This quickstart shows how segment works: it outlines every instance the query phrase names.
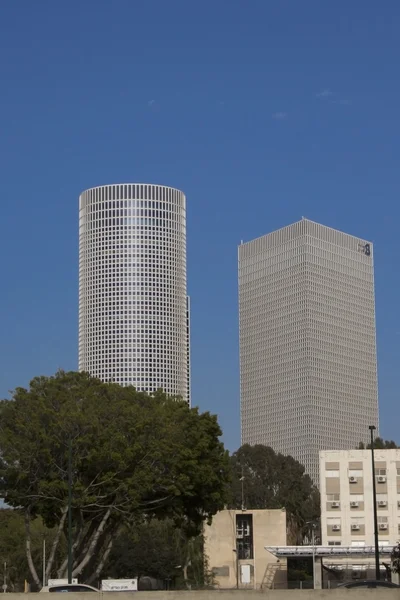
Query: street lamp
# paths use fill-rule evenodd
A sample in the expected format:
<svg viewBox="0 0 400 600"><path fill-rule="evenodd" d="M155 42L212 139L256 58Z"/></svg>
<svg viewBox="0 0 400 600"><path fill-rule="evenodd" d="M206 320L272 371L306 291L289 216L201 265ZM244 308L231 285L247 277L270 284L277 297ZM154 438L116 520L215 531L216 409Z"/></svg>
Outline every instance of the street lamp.
<svg viewBox="0 0 400 600"><path fill-rule="evenodd" d="M72 585L72 440L70 435L68 442L68 570L67 568L68 576L68 583Z"/></svg>
<svg viewBox="0 0 400 600"><path fill-rule="evenodd" d="M315 537L315 530L317 526L316 522L314 521L310 521L306 522L306 526L307 525L311 524L312 528L312 537L311 541L312 545L312 557L313 565L312 563L313 569L313 589L315 589L315 576L316 572L315 565L316 542Z"/></svg>
<svg viewBox="0 0 400 600"><path fill-rule="evenodd" d="M372 471L373 495L373 505L374 527L375 556L376 580L380 580L379 548L378 533L377 505L376 492L375 462L374 461L374 432L377 428L373 425L369 425L369 429L371 433L371 449Z"/></svg>

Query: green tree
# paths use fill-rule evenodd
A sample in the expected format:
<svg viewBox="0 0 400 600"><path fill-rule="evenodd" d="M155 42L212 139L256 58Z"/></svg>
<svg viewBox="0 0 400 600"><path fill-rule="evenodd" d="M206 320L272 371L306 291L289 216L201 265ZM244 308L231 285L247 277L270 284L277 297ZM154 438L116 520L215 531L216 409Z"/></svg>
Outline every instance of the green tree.
<svg viewBox="0 0 400 600"><path fill-rule="evenodd" d="M397 449L398 445L392 440L382 440L384 439L380 437L376 437L374 441L374 448L377 449ZM366 445L362 442L360 442L359 445L358 449L371 449L371 445L370 443Z"/></svg>
<svg viewBox="0 0 400 600"><path fill-rule="evenodd" d="M395 547L394 545L391 555L391 563L392 571L395 573L400 573L400 543L398 543Z"/></svg>
<svg viewBox="0 0 400 600"><path fill-rule="evenodd" d="M74 555L73 574L88 582L96 580L103 569L111 550L114 537L123 523L139 523L145 518L169 518L191 535L198 534L203 522L224 507L229 476L229 459L220 440L221 431L215 416L188 408L185 402L169 398L160 392L153 397L112 383L105 384L85 373L61 372L52 377L39 377L32 380L29 389L16 388L12 400L0 403L0 434L1 470L0 491L8 505L22 509L24 514L26 556L33 580L39 587L40 581L31 548L31 522L40 516L47 527L56 529L46 568L47 578L56 571L58 578L66 575L67 559L56 565L57 552L66 530L68 483L68 442L72 439L73 455L73 519L74 525L73 548Z"/></svg>
<svg viewBox="0 0 400 600"><path fill-rule="evenodd" d="M286 508L287 514L289 535L292 541L297 541L308 528L307 523L318 520L320 511L320 503L319 492L312 482L309 476L304 473L304 467L297 461L290 456L285 456L275 452L272 448L261 445L243 445L230 457L232 470L232 476L230 508L241 508L242 504L248 509L273 509Z"/></svg>
<svg viewBox="0 0 400 600"><path fill-rule="evenodd" d="M148 576L159 580L170 581L175 588L186 587L203 587L207 581L207 569L204 561L203 542L203 536L188 537L183 529L178 527L169 519L161 520L154 519L149 522L145 521L134 529L126 527L119 534L112 549L105 572L108 577L115 578L130 578Z"/></svg>
<svg viewBox="0 0 400 600"><path fill-rule="evenodd" d="M24 591L24 582L29 579L30 574L25 551L25 530L23 514L18 510L4 508L0 510L0 566L6 564L6 579L9 592L20 592ZM57 531L45 527L41 519L37 518L31 525L31 551L34 561L38 564L42 565L43 547L43 541L50 547L53 541ZM60 543L56 557L56 561L60 562L65 551L65 543Z"/></svg>

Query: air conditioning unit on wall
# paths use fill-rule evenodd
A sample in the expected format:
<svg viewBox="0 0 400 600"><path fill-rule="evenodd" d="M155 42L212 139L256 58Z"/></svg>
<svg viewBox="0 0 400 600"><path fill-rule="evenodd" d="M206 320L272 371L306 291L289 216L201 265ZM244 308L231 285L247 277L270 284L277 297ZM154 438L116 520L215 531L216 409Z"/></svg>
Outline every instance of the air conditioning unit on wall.
<svg viewBox="0 0 400 600"><path fill-rule="evenodd" d="M357 477L354 476L350 476L349 478L349 482L352 483L357 483Z"/></svg>

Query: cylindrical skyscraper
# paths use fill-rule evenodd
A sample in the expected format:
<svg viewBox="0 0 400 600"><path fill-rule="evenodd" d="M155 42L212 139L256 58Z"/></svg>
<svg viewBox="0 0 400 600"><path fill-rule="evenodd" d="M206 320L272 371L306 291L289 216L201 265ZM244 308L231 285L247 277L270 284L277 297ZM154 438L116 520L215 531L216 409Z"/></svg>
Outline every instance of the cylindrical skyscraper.
<svg viewBox="0 0 400 600"><path fill-rule="evenodd" d="M79 368L104 381L114 381L122 385L132 385L141 391L153 392L160 388L170 395L180 395L190 403L189 318L189 304L187 296L186 267L186 198L181 191L165 186L142 184L124 184L95 187L84 192L79 197Z"/></svg>

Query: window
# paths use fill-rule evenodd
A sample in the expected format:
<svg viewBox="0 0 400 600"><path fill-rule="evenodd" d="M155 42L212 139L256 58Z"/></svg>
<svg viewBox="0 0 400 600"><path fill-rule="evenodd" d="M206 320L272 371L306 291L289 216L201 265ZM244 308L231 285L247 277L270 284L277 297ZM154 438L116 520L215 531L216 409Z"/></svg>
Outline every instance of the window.
<svg viewBox="0 0 400 600"><path fill-rule="evenodd" d="M384 524L388 523L388 517L386 516L379 516L377 517L378 521L378 524Z"/></svg>
<svg viewBox="0 0 400 600"><path fill-rule="evenodd" d="M348 477L363 477L363 471L361 470L355 470L349 469L348 475L350 476Z"/></svg>
<svg viewBox="0 0 400 600"><path fill-rule="evenodd" d="M238 559L253 559L253 529L252 514L241 514L236 516L236 545L237 555Z"/></svg>
<svg viewBox="0 0 400 600"><path fill-rule="evenodd" d="M328 472L327 470L325 474L326 478L339 478L339 470L329 470Z"/></svg>
<svg viewBox="0 0 400 600"><path fill-rule="evenodd" d="M354 547L364 547L365 545L365 541L353 541L355 540L351 541L351 546Z"/></svg>
<svg viewBox="0 0 400 600"><path fill-rule="evenodd" d="M330 546L340 546L341 544L341 542L339 541L329 541L328 544Z"/></svg>
<svg viewBox="0 0 400 600"><path fill-rule="evenodd" d="M340 500L340 494L327 494L327 502L339 502Z"/></svg>
<svg viewBox="0 0 400 600"><path fill-rule="evenodd" d="M61 593L70 592L95 592L96 590L84 585L74 585L70 584L72 585L62 585L51 587L49 588L49 592L63 592Z"/></svg>

